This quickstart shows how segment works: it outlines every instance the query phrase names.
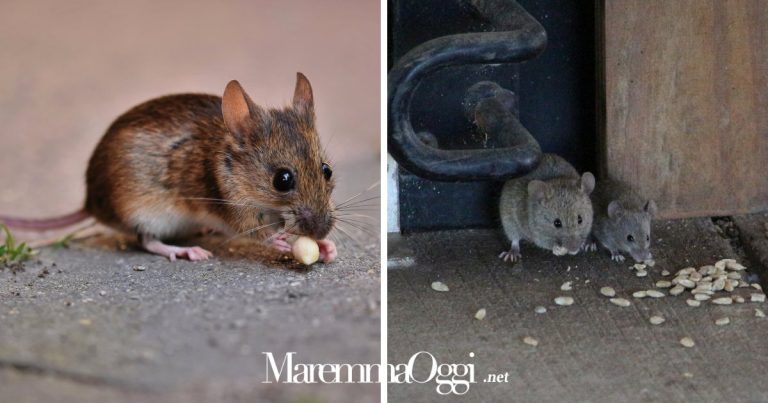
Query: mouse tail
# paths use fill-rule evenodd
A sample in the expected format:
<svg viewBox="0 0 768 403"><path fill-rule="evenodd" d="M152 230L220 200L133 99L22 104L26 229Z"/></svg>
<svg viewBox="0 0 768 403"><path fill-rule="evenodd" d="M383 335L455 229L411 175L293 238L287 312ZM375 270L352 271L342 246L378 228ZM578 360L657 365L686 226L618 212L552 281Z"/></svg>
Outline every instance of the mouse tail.
<svg viewBox="0 0 768 403"><path fill-rule="evenodd" d="M3 224L12 229L33 230L37 230L39 231L57 229L67 227L85 220L90 217L90 214L83 209L69 214L60 216L41 219L27 219L3 216L0 215L0 224Z"/></svg>

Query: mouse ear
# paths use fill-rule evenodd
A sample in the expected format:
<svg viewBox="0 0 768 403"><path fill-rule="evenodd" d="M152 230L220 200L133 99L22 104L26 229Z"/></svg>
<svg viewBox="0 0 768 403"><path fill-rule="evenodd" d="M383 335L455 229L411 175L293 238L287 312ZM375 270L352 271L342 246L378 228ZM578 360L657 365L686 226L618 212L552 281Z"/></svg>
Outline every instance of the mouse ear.
<svg viewBox="0 0 768 403"><path fill-rule="evenodd" d="M298 71L295 90L293 100L293 107L299 109L306 111L313 111L314 105L313 94L310 82L305 75Z"/></svg>
<svg viewBox="0 0 768 403"><path fill-rule="evenodd" d="M587 195L591 194L595 187L595 180L594 175L589 172L585 172L581 178L581 188Z"/></svg>
<svg viewBox="0 0 768 403"><path fill-rule="evenodd" d="M533 198L535 200L541 200L550 196L551 190L551 186L547 183L543 181L539 180L533 180L528 183L527 189L529 197Z"/></svg>
<svg viewBox="0 0 768 403"><path fill-rule="evenodd" d="M259 109L245 92L237 80L232 80L226 86L222 100L222 110L224 121L228 129L233 133L237 135L244 135L253 130L256 123L254 117L254 113L258 113Z"/></svg>
<svg viewBox="0 0 768 403"><path fill-rule="evenodd" d="M614 200L609 203L609 204L607 208L607 213L609 218L615 218L619 216L623 211L623 209L619 201L615 200Z"/></svg>
<svg viewBox="0 0 768 403"><path fill-rule="evenodd" d="M644 207L644 210L652 216L652 217L656 215L657 211L657 207L656 203L652 200L648 200Z"/></svg>

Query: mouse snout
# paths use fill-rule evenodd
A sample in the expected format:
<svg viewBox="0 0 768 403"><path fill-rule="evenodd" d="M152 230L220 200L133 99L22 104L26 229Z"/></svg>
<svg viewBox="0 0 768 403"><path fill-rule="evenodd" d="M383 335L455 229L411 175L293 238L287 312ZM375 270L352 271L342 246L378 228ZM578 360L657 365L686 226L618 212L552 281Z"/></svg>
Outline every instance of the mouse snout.
<svg viewBox="0 0 768 403"><path fill-rule="evenodd" d="M568 239L563 240L562 245L567 249L569 254L576 255L580 251L583 244L584 244L584 240L580 238L574 238Z"/></svg>
<svg viewBox="0 0 768 403"><path fill-rule="evenodd" d="M324 238L329 233L333 226L333 218L329 212L318 212L308 207L300 207L295 211L297 229L300 234L308 236L318 240Z"/></svg>
<svg viewBox="0 0 768 403"><path fill-rule="evenodd" d="M630 252L632 256L635 261L640 262L653 259L652 258L652 253L647 249L643 250L635 251Z"/></svg>

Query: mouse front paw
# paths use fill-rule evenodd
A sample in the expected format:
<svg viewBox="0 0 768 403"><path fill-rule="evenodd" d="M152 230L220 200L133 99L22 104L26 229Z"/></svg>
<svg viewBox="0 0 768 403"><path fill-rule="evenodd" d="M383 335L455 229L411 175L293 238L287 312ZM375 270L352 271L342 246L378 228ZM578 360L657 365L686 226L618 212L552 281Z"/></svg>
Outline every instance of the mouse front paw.
<svg viewBox="0 0 768 403"><path fill-rule="evenodd" d="M338 254L336 247L334 242L329 240L318 240L317 243L319 248L320 254L320 259L325 263L329 263L335 260Z"/></svg>
<svg viewBox="0 0 768 403"><path fill-rule="evenodd" d="M287 240L287 234L280 234L273 236L270 240L270 246L279 252L284 253L290 253L292 250L292 246Z"/></svg>
<svg viewBox="0 0 768 403"><path fill-rule="evenodd" d="M521 260L522 256L520 252L518 251L510 250L508 251L504 251L500 253L498 257L503 261L506 262L514 263Z"/></svg>
<svg viewBox="0 0 768 403"><path fill-rule="evenodd" d="M587 241L583 244L582 249L585 252L594 252L598 250L598 247L596 242L592 241Z"/></svg>
<svg viewBox="0 0 768 403"><path fill-rule="evenodd" d="M621 262L625 261L625 257L619 253L617 252L611 252L611 259L616 262Z"/></svg>

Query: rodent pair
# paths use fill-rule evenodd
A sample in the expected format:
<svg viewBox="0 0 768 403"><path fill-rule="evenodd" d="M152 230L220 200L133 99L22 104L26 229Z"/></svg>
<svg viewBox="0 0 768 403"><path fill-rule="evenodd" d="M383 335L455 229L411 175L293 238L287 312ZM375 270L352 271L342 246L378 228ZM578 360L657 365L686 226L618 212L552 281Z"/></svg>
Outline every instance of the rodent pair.
<svg viewBox="0 0 768 403"><path fill-rule="evenodd" d="M314 99L310 81L298 72L292 105L281 109L265 109L255 104L236 80L229 82L222 97L199 94L171 95L150 100L131 109L112 123L93 153L87 171L87 194L84 208L76 213L51 219L34 220L0 217L0 221L11 227L33 229L50 229L68 226L92 216L102 223L119 230L137 234L144 250L173 259L204 260L213 254L197 246L183 247L166 244L163 240L187 237L206 229L229 235L256 235L281 252L290 252L291 246L286 239L291 235L303 235L317 240L323 262L333 261L337 255L335 243L324 239L336 224L335 209L330 197L335 184L331 168L321 146L315 124Z"/></svg>
<svg viewBox="0 0 768 403"><path fill-rule="evenodd" d="M503 188L500 201L500 213L503 229L511 244L510 250L502 252L499 257L506 261L516 261L521 258L520 241L524 239L559 256L567 254L575 255L581 250L596 251L598 243L610 251L612 260L624 261L622 252L627 253L636 261L644 261L653 258L650 251L651 237L650 223L656 212L656 205L652 200L645 201L627 186L615 181L607 180L596 184L594 176L589 171L580 176L570 164L560 157L552 154L545 154L539 166L529 174L506 182Z"/></svg>
<svg viewBox="0 0 768 403"><path fill-rule="evenodd" d="M511 243L510 249L498 255L502 260L515 262L521 258L520 241L527 240L542 248L550 250L556 255L576 254L581 250L596 250L598 242L611 252L612 259L618 261L624 260L623 252L630 254L636 261L651 260L650 245L650 222L657 209L654 201L644 200L627 186L607 179L596 184L594 176L589 171L580 176L575 168L562 158L552 154L544 154L538 167L526 175L506 182L503 187L500 200L500 217L504 231ZM530 134L517 128L519 124L513 114L516 97L512 91L503 88L493 82L481 81L468 88L464 102L465 115L487 136L493 136L508 141L502 146L512 146L523 143L537 144ZM499 136L503 132L514 133L514 136Z"/></svg>

